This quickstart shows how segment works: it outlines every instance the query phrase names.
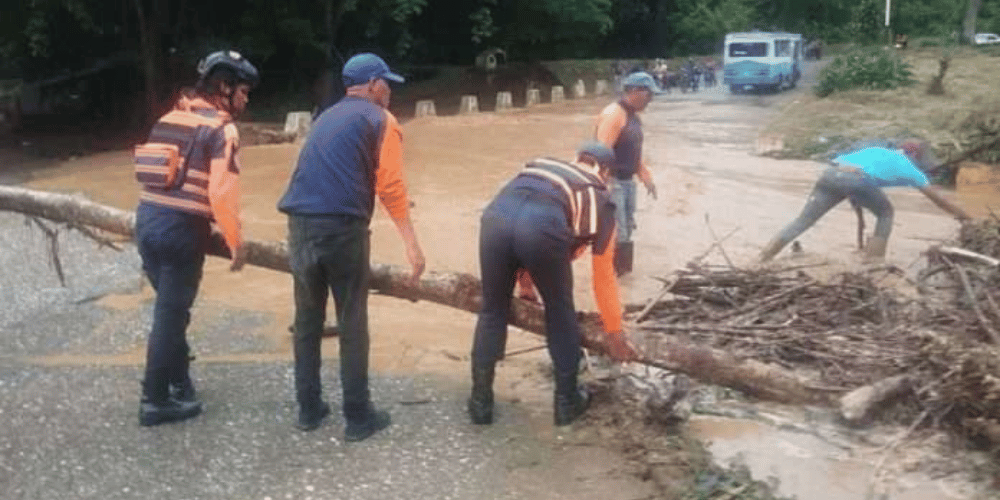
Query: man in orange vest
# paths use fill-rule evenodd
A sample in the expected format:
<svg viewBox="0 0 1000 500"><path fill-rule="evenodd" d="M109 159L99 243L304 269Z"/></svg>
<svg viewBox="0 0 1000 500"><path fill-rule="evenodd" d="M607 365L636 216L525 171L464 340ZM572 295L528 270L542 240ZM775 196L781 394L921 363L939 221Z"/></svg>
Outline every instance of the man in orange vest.
<svg viewBox="0 0 1000 500"><path fill-rule="evenodd" d="M209 55L197 66L200 78L191 97L182 97L175 108L154 125L147 143L137 149L136 175L142 186L136 213L135 237L145 273L156 291L152 328L148 338L146 366L139 412L139 425L149 426L192 418L202 411L189 372L189 346L186 339L191 307L198 291L213 221L223 235L232 257L231 271L239 271L246 262L239 213L239 184L238 133L233 120L246 109L249 92L259 81L258 70L237 51L220 51Z"/></svg>
<svg viewBox="0 0 1000 500"><path fill-rule="evenodd" d="M574 304L571 260L589 246L593 255L593 286L601 314L610 356L617 361L628 361L637 357L624 333L617 281L613 267L614 212L603 177L614 157L610 149L595 140L580 147L575 163L542 158L532 161L500 192L485 210L481 220L480 253L483 304L476 327L472 352L472 391L467 408L473 423L482 425L493 423L493 384L496 362L504 356L508 317L516 275L521 268L530 273L531 281L523 274L522 286L537 287L545 308L546 336L554 372L554 424L567 426L585 411L589 403L589 395L577 382L581 335Z"/></svg>

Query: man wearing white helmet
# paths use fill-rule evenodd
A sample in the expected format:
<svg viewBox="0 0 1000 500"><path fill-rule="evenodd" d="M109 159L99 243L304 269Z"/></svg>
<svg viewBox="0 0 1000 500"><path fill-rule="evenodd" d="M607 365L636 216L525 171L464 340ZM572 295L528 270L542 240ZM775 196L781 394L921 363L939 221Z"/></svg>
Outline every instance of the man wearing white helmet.
<svg viewBox="0 0 1000 500"><path fill-rule="evenodd" d="M139 425L148 426L187 419L198 415L201 410L189 372L190 350L186 338L186 329L190 320L190 308L197 294L213 222L222 234L231 253L231 271L239 271L245 263L245 257L239 213L239 183L238 134L233 120L245 110L249 100L248 93L259 81L258 70L236 51L221 51L210 54L198 65L199 79L192 94L181 97L174 109L159 119L153 127L147 142L136 147L135 173L141 187L136 216L135 238L144 271L156 292L152 327L148 339L146 363L139 414Z"/></svg>

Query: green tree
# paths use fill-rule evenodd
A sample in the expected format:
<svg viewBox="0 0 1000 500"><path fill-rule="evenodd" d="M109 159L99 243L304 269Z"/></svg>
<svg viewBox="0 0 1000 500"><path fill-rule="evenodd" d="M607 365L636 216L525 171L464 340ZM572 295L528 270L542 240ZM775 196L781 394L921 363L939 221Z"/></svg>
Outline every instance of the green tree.
<svg viewBox="0 0 1000 500"><path fill-rule="evenodd" d="M610 16L611 0L498 0L495 6L485 5L490 11L490 16L497 24L497 31L494 39L499 46L514 52L534 57L550 56L557 53L570 53L593 48L602 37L609 32L614 24Z"/></svg>
<svg viewBox="0 0 1000 500"><path fill-rule="evenodd" d="M956 5L955 0L924 0L916 2L911 1L901 2L893 2L892 15L892 28L894 32L912 35L934 36L941 37L950 36L961 23L962 13L961 7Z"/></svg>
<svg viewBox="0 0 1000 500"><path fill-rule="evenodd" d="M752 22L756 17L756 10L753 0L682 0L677 3L678 11L675 24L679 37L691 40L721 40L727 32L745 31L750 28Z"/></svg>
<svg viewBox="0 0 1000 500"><path fill-rule="evenodd" d="M884 9L880 9L875 0L861 0L852 10L851 19L848 25L847 30L851 35L852 40L859 43L872 43L879 39L884 30Z"/></svg>

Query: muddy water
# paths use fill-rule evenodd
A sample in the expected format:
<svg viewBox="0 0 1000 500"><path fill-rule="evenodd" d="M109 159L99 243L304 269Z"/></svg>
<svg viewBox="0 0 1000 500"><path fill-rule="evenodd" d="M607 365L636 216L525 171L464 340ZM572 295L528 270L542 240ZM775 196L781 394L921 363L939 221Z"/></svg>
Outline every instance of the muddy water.
<svg viewBox="0 0 1000 500"><path fill-rule="evenodd" d="M621 281L624 301L639 304L655 293L660 284L650 277L665 275L708 250L713 241L728 236L721 249L706 254L709 262L749 263L766 241L798 212L822 166L810 161L779 161L754 155L754 142L759 131L784 96L734 98L723 92L703 92L696 96L658 98L644 114L647 143L646 156L659 190L659 199L640 195L634 273ZM404 124L404 149L416 228L430 269L478 273L476 246L480 211L501 184L521 168L524 161L538 155L569 158L578 143L590 135L594 115L607 101L587 98L561 106L478 116L417 119ZM832 492L823 498L854 498L868 486L861 472L872 463L856 460L840 448L831 451L817 442L793 439L775 427L746 420L732 421L695 418L691 429L709 441L720 458L742 451L763 476L776 475L800 498L819 498L815 492ZM445 374L460 383L466 380L474 315L438 306L373 296L370 305L373 368L381 372ZM208 260L199 301L268 313L274 319L266 334L271 350L255 355L262 359L288 359L291 355L288 330L292 308L289 276L252 267L234 275L220 258ZM298 145L274 145L243 148L244 219L249 238L279 240L285 237L285 218L274 209L297 155ZM79 192L99 201L132 210L137 199L127 153L110 153L68 162L30 182L35 188ZM912 272L929 241L951 238L958 226L917 193L898 189L889 193L898 211L888 260ZM799 239L806 253L847 262L854 260L854 214L847 206L838 207ZM544 349L510 358L498 375L498 397L530 402L547 416L548 397L538 379L539 366L547 359ZM372 260L404 265L403 247L390 220L380 210L372 222ZM588 263L575 264L578 308L593 309ZM906 491L923 491L927 495L891 498L950 498L941 487L930 480L913 479ZM104 306L140 307L150 298L148 290L133 295L104 298ZM513 331L509 348L513 351L542 345L538 336ZM141 362L142 345L117 362ZM324 346L324 356L336 356L335 340Z"/></svg>
<svg viewBox="0 0 1000 500"><path fill-rule="evenodd" d="M955 462L943 454L945 448L940 436L910 438L924 440L921 445L905 444L896 448L891 441L900 435L899 429L883 429L863 435L854 435L833 424L818 422L812 416L788 412L776 418L757 408L751 416L739 418L703 415L692 417L687 426L692 435L704 441L718 463L746 465L756 479L773 481L781 494L802 499L845 500L874 499L911 500L954 500L975 498L980 489L961 474L929 474L930 469L955 471Z"/></svg>

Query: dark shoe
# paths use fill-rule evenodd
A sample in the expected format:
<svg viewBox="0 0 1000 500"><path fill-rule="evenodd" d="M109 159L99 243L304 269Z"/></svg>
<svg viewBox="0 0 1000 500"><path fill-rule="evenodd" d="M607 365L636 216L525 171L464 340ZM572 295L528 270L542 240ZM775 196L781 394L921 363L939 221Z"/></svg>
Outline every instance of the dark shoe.
<svg viewBox="0 0 1000 500"><path fill-rule="evenodd" d="M554 425L559 426L569 425L585 412L590 403L590 396L588 390L577 385L577 371L573 370L565 373L555 373L554 416Z"/></svg>
<svg viewBox="0 0 1000 500"><path fill-rule="evenodd" d="M473 385L471 395L468 401L467 407L472 423L478 425L488 425L493 423L494 396L493 391L493 385L495 370L495 365L483 367L472 366L472 373Z"/></svg>
<svg viewBox="0 0 1000 500"><path fill-rule="evenodd" d="M171 382L169 385L169 393L171 398L177 401L186 402L196 402L197 393L192 381L189 377L180 382Z"/></svg>
<svg viewBox="0 0 1000 500"><path fill-rule="evenodd" d="M325 402L320 402L320 405L310 408L300 407L296 428L303 431L310 431L319 427L323 419L329 415L331 410L329 405Z"/></svg>
<svg viewBox="0 0 1000 500"><path fill-rule="evenodd" d="M348 421L345 430L345 440L349 442L356 442L361 441L388 427L391 423L391 418L389 412L382 410L376 410L372 409L366 419L356 422Z"/></svg>
<svg viewBox="0 0 1000 500"><path fill-rule="evenodd" d="M571 394L566 396L558 394L555 395L554 406L554 425L561 426L569 425L583 414L589 406L590 402L590 396L588 391L584 388L580 387Z"/></svg>
<svg viewBox="0 0 1000 500"><path fill-rule="evenodd" d="M202 405L198 402L186 402L168 398L165 402L159 403L154 403L145 399L140 403L139 416L139 424L142 426L153 426L165 423L181 421L192 418L200 414L202 410Z"/></svg>

